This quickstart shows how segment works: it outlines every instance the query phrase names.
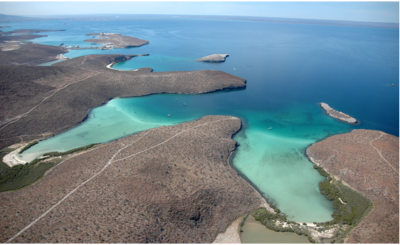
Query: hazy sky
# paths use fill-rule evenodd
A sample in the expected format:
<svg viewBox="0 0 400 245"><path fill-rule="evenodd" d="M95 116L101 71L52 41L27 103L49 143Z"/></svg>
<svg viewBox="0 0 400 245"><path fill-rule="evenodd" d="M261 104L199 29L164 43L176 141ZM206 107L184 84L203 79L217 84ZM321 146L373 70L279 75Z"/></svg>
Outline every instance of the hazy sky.
<svg viewBox="0 0 400 245"><path fill-rule="evenodd" d="M280 17L289 18L317 19L336 20L365 21L376 22L390 22L399 23L399 2L290 2L216 2L212 1L204 2L146 2L142 1L114 2L20 2L0 2L0 14L15 15L40 15L73 14L173 14L196 15L221 15L244 16Z"/></svg>

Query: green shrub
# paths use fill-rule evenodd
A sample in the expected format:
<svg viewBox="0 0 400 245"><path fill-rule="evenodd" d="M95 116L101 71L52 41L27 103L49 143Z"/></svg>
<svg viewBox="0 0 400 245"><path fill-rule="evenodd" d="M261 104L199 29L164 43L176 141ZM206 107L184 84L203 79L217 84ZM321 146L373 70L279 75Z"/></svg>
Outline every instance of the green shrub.
<svg viewBox="0 0 400 245"><path fill-rule="evenodd" d="M314 165L313 168L317 170L319 173L321 175L325 177L329 177L330 176L323 168L316 165Z"/></svg>
<svg viewBox="0 0 400 245"><path fill-rule="evenodd" d="M66 155L81 151L86 150L98 144L91 144L86 146L85 146L69 150L70 151L63 152L59 153L61 152L51 152L43 154L43 156L49 157L53 157Z"/></svg>
<svg viewBox="0 0 400 245"><path fill-rule="evenodd" d="M0 175L0 192L20 189L21 188L31 184L41 178L46 171L57 164L59 162L41 162L38 164L32 164L18 165L1 172Z"/></svg>
<svg viewBox="0 0 400 245"><path fill-rule="evenodd" d="M34 141L30 143L24 147L19 151L19 154L23 153L25 151L34 145L38 144L38 141Z"/></svg>

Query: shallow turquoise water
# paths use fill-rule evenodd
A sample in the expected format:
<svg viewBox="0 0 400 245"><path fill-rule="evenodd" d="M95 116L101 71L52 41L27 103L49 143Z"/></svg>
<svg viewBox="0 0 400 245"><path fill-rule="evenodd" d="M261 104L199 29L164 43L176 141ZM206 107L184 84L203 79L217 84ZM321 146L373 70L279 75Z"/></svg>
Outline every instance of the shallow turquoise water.
<svg viewBox="0 0 400 245"><path fill-rule="evenodd" d="M360 28L350 27L300 25L231 21L176 21L139 20L134 21L73 22L61 27L61 22L40 23L37 28L50 29L67 28L67 32L47 33L50 37L33 40L40 43L56 45L64 41L66 45L91 46L83 42L85 33L105 31L121 33L149 40L150 44L138 48L107 50L76 50L64 55L70 58L90 54L135 54L150 53L150 56L139 57L114 65L115 69L131 69L150 67L157 71L180 70L184 71L205 69L220 70L245 78L248 82L245 90L198 95L155 95L138 98L114 99L107 104L91 111L87 120L75 128L37 144L24 153L23 157L28 160L48 151L64 151L93 143L106 142L144 130L164 125L172 125L200 118L206 115L232 115L242 119L243 129L234 137L240 144L232 164L290 219L303 222L325 221L330 220L333 209L332 203L319 193L318 184L322 178L303 154L307 146L330 135L360 128L378 129L398 136L399 112L398 102L399 96L398 87L388 86L392 83L398 84L399 76L399 29ZM360 125L354 126L339 122L326 115L317 104L324 101L334 108L349 114L361 121ZM217 64L201 63L194 60L213 53L230 53L225 63ZM15 23L16 29L31 28L32 23Z"/></svg>
<svg viewBox="0 0 400 245"><path fill-rule="evenodd" d="M140 98L115 99L106 104L91 111L87 120L79 126L64 133L44 141L26 151L23 155L24 159L31 160L43 153L53 151L64 151L93 143L105 142L151 128L167 125L175 125L179 123L196 119L206 115L214 114L219 115L233 115L242 118L245 129L236 135L235 139L239 142L240 146L233 160L234 166L244 175L291 219L304 222L323 221L329 220L333 205L319 193L318 183L324 179L312 168L313 166L304 155L304 149L317 139L324 137L330 133L343 132L349 129L347 125L337 122L322 113L318 105L309 106L305 105L293 105L278 111L264 112L247 110L243 108L237 108L233 109L227 105L225 97L234 96L242 91L235 92L200 95L166 95L148 96Z"/></svg>

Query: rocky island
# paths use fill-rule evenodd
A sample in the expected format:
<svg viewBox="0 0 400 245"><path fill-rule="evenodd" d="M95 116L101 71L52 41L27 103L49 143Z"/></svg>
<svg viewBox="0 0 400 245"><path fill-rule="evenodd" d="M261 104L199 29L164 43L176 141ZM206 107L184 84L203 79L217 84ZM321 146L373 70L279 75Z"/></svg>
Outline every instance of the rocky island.
<svg viewBox="0 0 400 245"><path fill-rule="evenodd" d="M228 58L229 54L213 54L199 59L196 61L203 62L214 63L218 63L225 62L227 56Z"/></svg>
<svg viewBox="0 0 400 245"><path fill-rule="evenodd" d="M341 121L351 124L358 124L359 122L354 118L342 112L332 109L328 104L321 102L320 104L321 108L322 108L326 111L328 115Z"/></svg>
<svg viewBox="0 0 400 245"><path fill-rule="evenodd" d="M116 33L107 33L101 32L103 33L90 33L85 35L90 36L97 36L100 38L96 39L90 39L84 40L85 42L98 43L102 44L107 47L108 46L111 48L121 48L138 47L149 43L149 41L140 39L134 37L126 36Z"/></svg>
<svg viewBox="0 0 400 245"><path fill-rule="evenodd" d="M380 131L370 130L354 130L350 133L336 135L314 144L309 147L306 152L309 157L316 165L321 167L334 177L332 181L342 182L345 187L349 186L362 194L371 200L374 208L370 208L368 214L351 232L347 241L349 243L399 243L399 138ZM357 198L358 202L355 203L354 210L361 209L363 202L361 198ZM347 205L351 205L351 198L343 202Z"/></svg>

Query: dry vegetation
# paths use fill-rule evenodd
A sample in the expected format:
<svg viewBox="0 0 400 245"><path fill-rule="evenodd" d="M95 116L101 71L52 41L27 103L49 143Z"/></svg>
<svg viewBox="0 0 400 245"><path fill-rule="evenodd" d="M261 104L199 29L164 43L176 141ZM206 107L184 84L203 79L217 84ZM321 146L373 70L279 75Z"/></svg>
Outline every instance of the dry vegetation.
<svg viewBox="0 0 400 245"><path fill-rule="evenodd" d="M399 138L379 131L365 130L355 130L350 133L334 136L313 145L307 149L307 154L311 157L322 167L328 172L341 179L353 188L360 192L370 199L371 199L374 205L374 209L358 226L354 228L348 240L349 243L399 243Z"/></svg>
<svg viewBox="0 0 400 245"><path fill-rule="evenodd" d="M90 33L85 35L90 36L97 36L100 38L98 39L90 39L84 40L85 42L104 43L109 43L113 44L118 48L123 48L136 47L144 45L150 43L146 40L140 39L134 37L126 36L119 34L114 34L116 33L109 34L107 33L103 35L100 33Z"/></svg>
<svg viewBox="0 0 400 245"><path fill-rule="evenodd" d="M62 242L67 243L76 242L93 243L106 242L110 243L169 242L187 243L192 242L212 242L219 232L223 232L230 223L238 217L260 205L260 200L256 193L229 165L227 161L229 155L235 148L235 143L230 137L240 129L240 119L223 116L207 116L198 121L186 123L177 126L152 129L93 149L66 160L51 171L40 181L22 190L0 194L1 204L1 242L5 242L23 229L83 182L100 171L107 163L111 163L105 170L81 187L31 227L15 238L12 242L24 242L49 243ZM109 162L115 154L113 161Z"/></svg>
<svg viewBox="0 0 400 245"><path fill-rule="evenodd" d="M259 195L228 165L228 157L237 145L230 137L240 129L240 119L218 116L209 116L200 120L175 126L152 129L114 142L60 158L50 158L42 161L58 163L38 182L17 191L0 193L1 226L0 241L5 242L62 242L66 243L77 242L127 242L131 243L148 242L212 242L233 220L260 205ZM203 93L226 89L242 88L246 86L244 79L219 71L167 72L152 73L150 68L144 68L137 71L118 71L106 68L108 64L130 59L134 56L116 55L92 55L65 61L50 67L38 67L28 66L65 52L64 48L30 44L13 51L1 52L0 77L0 149L17 142L40 138L43 134L58 133L74 126L85 118L89 109L100 105L115 97L140 96L157 93Z"/></svg>
<svg viewBox="0 0 400 245"><path fill-rule="evenodd" d="M8 51L0 51L0 66L12 66L19 65L30 66L52 61L56 60L56 56L60 54L66 53L68 52L65 48L56 46L51 46L36 44L22 44L19 49ZM24 40L28 38L33 39L24 35L22 39ZM13 36L13 41L18 37L22 37L20 36ZM9 38L0 36L0 43L3 38Z"/></svg>
<svg viewBox="0 0 400 245"><path fill-rule="evenodd" d="M0 148L25 140L31 140L44 133L52 133L56 134L74 126L86 118L89 109L99 106L114 97L123 97L140 96L158 93L201 93L227 89L242 88L246 86L244 79L219 71L161 72L150 73L151 69L145 68L134 71L118 71L106 68L107 64L128 59L133 56L117 55L90 55L61 62L49 67L6 66L0 67L0 102L2 106L0 112Z"/></svg>

